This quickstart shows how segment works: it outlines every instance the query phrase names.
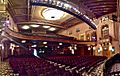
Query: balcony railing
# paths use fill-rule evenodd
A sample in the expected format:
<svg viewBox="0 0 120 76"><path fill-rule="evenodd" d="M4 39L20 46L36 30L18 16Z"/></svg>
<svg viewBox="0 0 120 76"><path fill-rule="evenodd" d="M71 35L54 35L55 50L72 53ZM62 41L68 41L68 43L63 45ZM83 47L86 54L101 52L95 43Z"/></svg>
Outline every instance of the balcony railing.
<svg viewBox="0 0 120 76"><path fill-rule="evenodd" d="M36 40L47 41L60 42L66 43L79 44L96 44L96 42L86 41L81 41L74 39L76 38L70 37L66 37L68 36L53 34L55 35L51 34L48 34L42 35L43 34L39 35L30 33L32 34L28 33L30 34L24 34L17 32L14 31L6 27L5 26L4 32L5 30L5 35L8 36L17 38L21 39L32 40Z"/></svg>

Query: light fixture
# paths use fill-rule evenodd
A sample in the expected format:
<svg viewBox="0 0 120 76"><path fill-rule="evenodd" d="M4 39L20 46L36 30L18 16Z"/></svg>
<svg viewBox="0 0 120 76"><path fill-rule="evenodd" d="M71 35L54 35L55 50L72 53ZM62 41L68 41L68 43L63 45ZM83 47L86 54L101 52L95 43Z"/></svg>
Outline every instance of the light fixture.
<svg viewBox="0 0 120 76"><path fill-rule="evenodd" d="M72 50L72 46L67 47L71 50Z"/></svg>
<svg viewBox="0 0 120 76"><path fill-rule="evenodd" d="M112 50L112 46L110 42L109 45L109 50Z"/></svg>
<svg viewBox="0 0 120 76"><path fill-rule="evenodd" d="M34 56L38 57L37 52L37 50L35 49L33 49L34 53L33 51Z"/></svg>
<svg viewBox="0 0 120 76"><path fill-rule="evenodd" d="M103 46L99 47L100 51L104 50L103 49L102 47Z"/></svg>
<svg viewBox="0 0 120 76"><path fill-rule="evenodd" d="M72 48L71 53L74 54L74 49L73 50Z"/></svg>
<svg viewBox="0 0 120 76"><path fill-rule="evenodd" d="M8 20L5 22L8 24L11 22Z"/></svg>
<svg viewBox="0 0 120 76"><path fill-rule="evenodd" d="M73 45L76 46L77 46L77 44Z"/></svg>
<svg viewBox="0 0 120 76"><path fill-rule="evenodd" d="M59 45L64 45L61 43L59 43Z"/></svg>
<svg viewBox="0 0 120 76"><path fill-rule="evenodd" d="M22 40L21 43L26 43L26 40Z"/></svg>
<svg viewBox="0 0 120 76"><path fill-rule="evenodd" d="M47 42L43 42L43 44L47 44Z"/></svg>
<svg viewBox="0 0 120 76"><path fill-rule="evenodd" d="M36 28L40 26L41 25L36 25L34 24L29 26Z"/></svg>
<svg viewBox="0 0 120 76"><path fill-rule="evenodd" d="M57 29L53 27L52 27L48 29L50 30L48 31L55 31Z"/></svg>
<svg viewBox="0 0 120 76"><path fill-rule="evenodd" d="M60 10L52 8L46 8L46 9L42 11L42 16L47 20L58 20L64 16L64 12Z"/></svg>
<svg viewBox="0 0 120 76"><path fill-rule="evenodd" d="M50 26L41 26L44 28L50 28Z"/></svg>
<svg viewBox="0 0 120 76"><path fill-rule="evenodd" d="M115 48L113 46L111 51L114 52L115 50Z"/></svg>
<svg viewBox="0 0 120 76"><path fill-rule="evenodd" d="M45 46L46 49L48 46Z"/></svg>
<svg viewBox="0 0 120 76"><path fill-rule="evenodd" d="M28 25L24 25L25 26L21 26L23 27L21 28L26 30L30 28Z"/></svg>
<svg viewBox="0 0 120 76"><path fill-rule="evenodd" d="M3 29L0 29L0 33L2 30Z"/></svg>
<svg viewBox="0 0 120 76"><path fill-rule="evenodd" d="M4 3L4 1L2 0L0 0L1 3Z"/></svg>
<svg viewBox="0 0 120 76"><path fill-rule="evenodd" d="M2 45L3 44L0 44L0 48Z"/></svg>
<svg viewBox="0 0 120 76"><path fill-rule="evenodd" d="M57 46L57 48L60 48L60 46Z"/></svg>
<svg viewBox="0 0 120 76"><path fill-rule="evenodd" d="M93 50L96 50L96 47L94 45Z"/></svg>
<svg viewBox="0 0 120 76"><path fill-rule="evenodd" d="M33 45L30 47L37 47L37 45Z"/></svg>
<svg viewBox="0 0 120 76"><path fill-rule="evenodd" d="M74 49L77 50L77 47L75 46L74 45Z"/></svg>
<svg viewBox="0 0 120 76"><path fill-rule="evenodd" d="M89 48L88 46L88 50L91 50L90 46Z"/></svg>

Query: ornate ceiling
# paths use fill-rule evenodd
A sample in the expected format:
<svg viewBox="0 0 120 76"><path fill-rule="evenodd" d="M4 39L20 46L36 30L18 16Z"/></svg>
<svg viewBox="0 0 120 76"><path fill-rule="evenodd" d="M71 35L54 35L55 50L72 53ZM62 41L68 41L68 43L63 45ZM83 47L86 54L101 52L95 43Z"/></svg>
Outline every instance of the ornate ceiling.
<svg viewBox="0 0 120 76"><path fill-rule="evenodd" d="M67 0L70 1L78 5L79 5L80 9L81 7L85 14L86 13L90 18L94 18L92 17L97 18L98 18L104 15L118 11L117 10L117 0Z"/></svg>
<svg viewBox="0 0 120 76"><path fill-rule="evenodd" d="M6 8L9 13L13 19L15 23L16 23L18 28L22 33L27 31L28 33L30 32L31 34L31 30L24 30L24 31L20 28L24 25L36 24L41 25L42 25L41 27L40 25L40 31L43 32L45 32L42 30L47 30L42 28L42 27L44 25L48 25L52 27L56 27L58 29L55 32L55 33L60 30L66 29L75 25L83 22L83 21L77 18L70 14L66 13L65 14L64 18L62 18L58 20L48 20L44 19L42 15L41 14L42 11L48 7L42 6L34 6L30 5L30 0L8 0L7 8ZM82 13L92 19L94 18L98 18L107 14L114 13L117 11L117 0L66 0L69 1L77 5L78 7L79 5L79 11L80 9ZM37 31L35 30L39 31L39 29L37 28L32 28L32 31ZM1 7L3 9L1 6L3 5L0 5L0 9L1 11Z"/></svg>
<svg viewBox="0 0 120 76"><path fill-rule="evenodd" d="M6 2L6 0L2 1L4 0L0 0L0 26L1 28L4 20L5 22L5 19L8 15L5 10L6 10L5 6Z"/></svg>
<svg viewBox="0 0 120 76"><path fill-rule="evenodd" d="M67 13L66 12L66 17L65 17L62 19L53 21L49 20L45 20L44 17L43 19L39 13L40 11L41 13L44 8L48 8L44 6L31 6L29 0L8 0L7 9L10 14L15 22L17 25L18 23L18 28L22 27L21 26L21 25L28 24L39 24L44 23L41 25L51 25L49 26L57 27L58 30L57 31L61 29L65 29L80 23L82 22L81 20ZM107 14L116 12L117 10L117 0L67 0L77 5L81 11L81 12L87 16L92 19L94 18L98 18L102 16Z"/></svg>

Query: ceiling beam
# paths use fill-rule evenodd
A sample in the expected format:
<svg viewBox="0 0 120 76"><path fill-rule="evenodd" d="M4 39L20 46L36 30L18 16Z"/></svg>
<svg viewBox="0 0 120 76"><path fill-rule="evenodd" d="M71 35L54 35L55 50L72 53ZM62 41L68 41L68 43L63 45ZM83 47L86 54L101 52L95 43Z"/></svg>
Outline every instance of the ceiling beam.
<svg viewBox="0 0 120 76"><path fill-rule="evenodd" d="M13 19L15 23L17 22L17 18L14 17L15 13L15 10L14 12L12 8L11 10L11 5L10 7L9 2L6 7L7 10Z"/></svg>
<svg viewBox="0 0 120 76"><path fill-rule="evenodd" d="M95 9L106 8L112 8L116 9L117 6L110 5L108 6L100 6L88 7L90 9Z"/></svg>
<svg viewBox="0 0 120 76"><path fill-rule="evenodd" d="M100 6L103 5L101 6L112 5L116 5L117 3L116 2L112 3L111 2L109 3L101 3L89 4L85 5L88 7Z"/></svg>
<svg viewBox="0 0 120 76"><path fill-rule="evenodd" d="M14 9L27 9L29 7L25 6L13 6Z"/></svg>
<svg viewBox="0 0 120 76"><path fill-rule="evenodd" d="M16 14L13 16L18 17L27 16L27 14Z"/></svg>
<svg viewBox="0 0 120 76"><path fill-rule="evenodd" d="M107 11L111 10L111 11L116 9L112 8L106 8L104 9L95 9L91 11L94 12L98 12L98 13L103 11Z"/></svg>
<svg viewBox="0 0 120 76"><path fill-rule="evenodd" d="M86 5L89 4L98 3L102 3L113 2L117 2L117 0L86 0L88 1L84 1L85 6Z"/></svg>
<svg viewBox="0 0 120 76"><path fill-rule="evenodd" d="M30 0L26 0L27 8L27 21L31 20L30 19L30 13L31 9Z"/></svg>
<svg viewBox="0 0 120 76"><path fill-rule="evenodd" d="M98 18L104 15L109 14L117 11L108 11L106 12L101 12L97 13L99 12L94 12L97 18Z"/></svg>
<svg viewBox="0 0 120 76"><path fill-rule="evenodd" d="M101 13L111 13L116 11L114 8L113 10L109 10L99 11L95 11L93 12L97 14L98 12L98 14Z"/></svg>

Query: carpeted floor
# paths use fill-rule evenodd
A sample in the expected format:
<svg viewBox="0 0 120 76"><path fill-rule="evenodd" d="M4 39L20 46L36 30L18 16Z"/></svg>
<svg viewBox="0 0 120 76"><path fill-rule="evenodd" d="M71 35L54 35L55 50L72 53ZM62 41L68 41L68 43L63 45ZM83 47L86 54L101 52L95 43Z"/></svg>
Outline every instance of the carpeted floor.
<svg viewBox="0 0 120 76"><path fill-rule="evenodd" d="M10 67L8 63L9 62L0 62L0 76L19 76L19 74L14 74L12 69Z"/></svg>

